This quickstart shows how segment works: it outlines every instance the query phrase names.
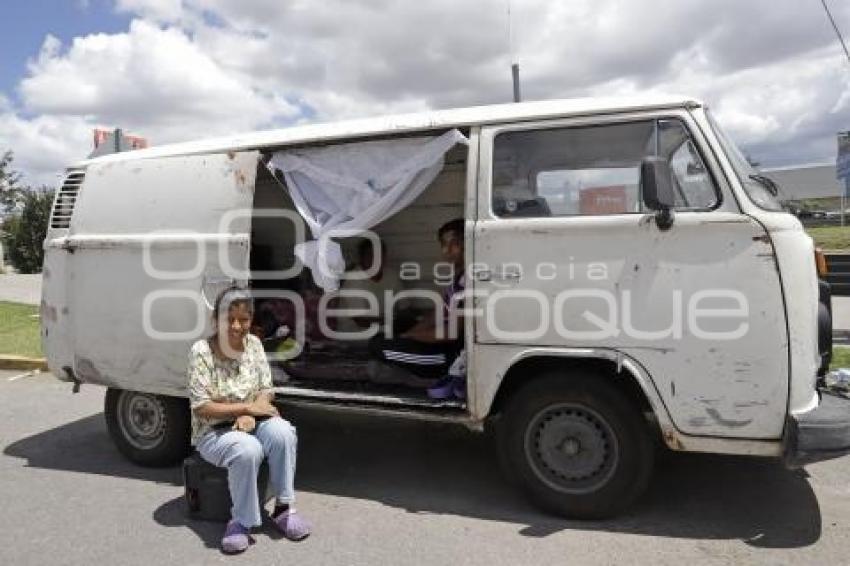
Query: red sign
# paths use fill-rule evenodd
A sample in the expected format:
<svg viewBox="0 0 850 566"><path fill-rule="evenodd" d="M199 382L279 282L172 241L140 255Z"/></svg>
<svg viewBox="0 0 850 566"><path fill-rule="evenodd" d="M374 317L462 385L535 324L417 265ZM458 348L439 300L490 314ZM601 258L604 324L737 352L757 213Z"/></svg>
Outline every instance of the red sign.
<svg viewBox="0 0 850 566"><path fill-rule="evenodd" d="M580 190L580 210L581 214L591 215L608 214L618 214L627 212L627 203L625 186L610 186L608 187L597 187Z"/></svg>
<svg viewBox="0 0 850 566"><path fill-rule="evenodd" d="M120 144L122 151L129 150L143 149L148 147L148 143L147 139L139 136L129 135L121 133ZM108 142L114 144L114 138L115 130L109 130L101 128L95 128L93 134L94 148L97 148L103 144Z"/></svg>

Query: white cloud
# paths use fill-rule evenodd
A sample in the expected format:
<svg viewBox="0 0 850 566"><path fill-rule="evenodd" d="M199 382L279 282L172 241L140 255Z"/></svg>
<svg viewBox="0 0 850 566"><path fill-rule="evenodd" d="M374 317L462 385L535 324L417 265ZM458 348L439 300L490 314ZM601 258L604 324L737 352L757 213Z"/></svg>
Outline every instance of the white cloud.
<svg viewBox="0 0 850 566"><path fill-rule="evenodd" d="M43 115L28 119L20 117L13 112L5 111L0 113L0 137L10 145L1 150L12 149L14 154L13 168L24 173L24 182L36 186L45 185L54 187L61 183L61 178L65 167L85 156L92 144L92 134L91 127L83 117Z"/></svg>
<svg viewBox="0 0 850 566"><path fill-rule="evenodd" d="M183 13L183 8L181 0L116 0L116 9L120 12L127 12L137 14L145 18L160 22L173 22L178 21Z"/></svg>
<svg viewBox="0 0 850 566"><path fill-rule="evenodd" d="M23 109L0 108L0 137L14 146L22 163L25 153L5 128L30 124L36 132L51 132L47 124L123 126L159 143L294 122L509 101L511 93L505 0L404 2L389 0L311 2L306 0L116 0L116 9L137 16L125 33L81 36L65 47L49 35L19 88ZM828 159L834 154L834 130L850 127L850 72L820 5L790 0L708 0L683 2L679 0L513 0L514 28L526 99L657 91L680 92L704 98L754 157L769 164ZM850 33L850 3L830 3L840 26ZM46 160L31 158L30 162L46 168Z"/></svg>
<svg viewBox="0 0 850 566"><path fill-rule="evenodd" d="M142 20L134 20L125 34L95 34L76 38L65 50L56 37L47 36L37 57L29 62L29 74L18 86L23 107L17 113L7 101L0 109L0 137L16 152L16 166L27 172L34 182L47 182L66 165L85 156L91 150L91 130L96 126L120 127L147 137L155 144L248 130L297 119L299 110L282 95L262 88L236 71L226 69L200 49L185 32L175 28L163 28Z"/></svg>
<svg viewBox="0 0 850 566"><path fill-rule="evenodd" d="M136 19L127 33L109 35L97 34L75 39L64 53L55 38L48 36L37 59L29 65L30 76L21 81L20 92L25 108L33 113L85 116L96 116L101 120L130 127L164 129L168 138L181 137L179 124L203 124L206 131L229 131L295 115L296 109L278 94L254 87L248 78L226 69L199 48L182 30L161 27Z"/></svg>

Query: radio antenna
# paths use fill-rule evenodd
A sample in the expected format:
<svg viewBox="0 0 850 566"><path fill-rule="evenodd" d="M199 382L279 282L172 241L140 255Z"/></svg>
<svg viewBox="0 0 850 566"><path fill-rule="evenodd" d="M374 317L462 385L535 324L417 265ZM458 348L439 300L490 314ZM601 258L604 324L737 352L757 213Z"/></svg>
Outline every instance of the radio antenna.
<svg viewBox="0 0 850 566"><path fill-rule="evenodd" d="M511 8L511 0L506 0L507 10L507 26L509 50L509 56L511 63L511 68L513 87L513 102L521 102L520 80L519 73L519 64L514 51L514 43Z"/></svg>

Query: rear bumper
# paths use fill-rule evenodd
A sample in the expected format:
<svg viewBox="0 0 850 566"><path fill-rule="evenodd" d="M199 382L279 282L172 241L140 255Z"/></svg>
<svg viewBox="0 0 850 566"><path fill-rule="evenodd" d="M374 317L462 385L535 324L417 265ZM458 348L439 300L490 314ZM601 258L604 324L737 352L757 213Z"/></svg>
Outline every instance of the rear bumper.
<svg viewBox="0 0 850 566"><path fill-rule="evenodd" d="M842 456L850 452L850 399L827 391L820 391L820 402L816 408L806 413L789 416L786 424L784 462L788 468L797 468L806 464Z"/></svg>

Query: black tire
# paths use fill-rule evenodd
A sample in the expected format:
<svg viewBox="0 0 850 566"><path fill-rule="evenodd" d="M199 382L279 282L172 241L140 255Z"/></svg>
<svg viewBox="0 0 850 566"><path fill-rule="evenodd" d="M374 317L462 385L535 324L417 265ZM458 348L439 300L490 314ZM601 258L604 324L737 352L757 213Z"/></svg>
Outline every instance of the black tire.
<svg viewBox="0 0 850 566"><path fill-rule="evenodd" d="M178 464L190 451L190 412L187 399L109 388L106 393L105 402L105 418L110 435L117 448L123 455L136 464L149 467L162 467Z"/></svg>
<svg viewBox="0 0 850 566"><path fill-rule="evenodd" d="M599 519L613 516L624 510L645 491L652 472L654 453L648 426L638 407L603 376L587 372L571 371L569 375L544 374L518 390L509 402L498 427L499 447L510 477L515 478L533 502L544 510L563 517L586 519Z"/></svg>

